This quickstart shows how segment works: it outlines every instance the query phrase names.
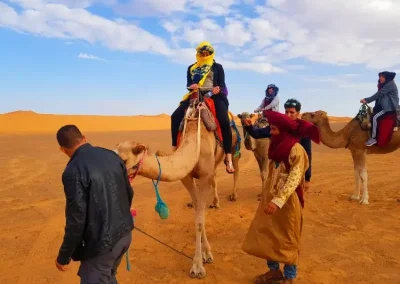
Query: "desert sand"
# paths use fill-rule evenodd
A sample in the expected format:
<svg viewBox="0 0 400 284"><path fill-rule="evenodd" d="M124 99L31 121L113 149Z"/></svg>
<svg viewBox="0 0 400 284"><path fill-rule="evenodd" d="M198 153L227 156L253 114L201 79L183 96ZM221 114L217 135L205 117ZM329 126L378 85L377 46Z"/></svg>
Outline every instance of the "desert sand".
<svg viewBox="0 0 400 284"><path fill-rule="evenodd" d="M0 115L0 205L0 284L27 283L80 283L77 275L78 263L72 263L68 272L58 272L54 263L62 239L65 222L64 213L65 200L60 176L69 158L58 150L55 132L62 124L75 123L84 131L92 144L112 148L120 141L133 140L149 144L153 149L170 150L169 118L165 115L154 117L117 117L42 115L28 112ZM321 145L313 144L313 159L312 186L307 193L304 214L304 227L301 249L298 283L400 283L400 203L398 162L400 151L385 155L368 157L370 205L363 206L347 200L354 188L353 167L350 153L344 149L333 150ZM190 260L135 230L130 250L131 272L125 270L125 259L121 264L117 278L122 283L251 283L254 276L266 271L265 261L245 254L241 249L242 242L258 205L257 196L260 190L261 180L253 154L242 146L239 183L239 199L234 203L227 201L234 179L220 166L217 176L222 207L218 209L207 209L207 229L215 260L213 264L206 265L207 277L203 280L189 278ZM135 197L133 205L137 210L136 226L171 246L190 256L194 254L194 212L185 205L190 201L189 195L180 182L160 183L160 194L171 210L168 220L161 220L154 210L155 196L151 181L139 176L134 182ZM334 123L335 130L343 127L343 122ZM337 117L336 121L345 120Z"/></svg>

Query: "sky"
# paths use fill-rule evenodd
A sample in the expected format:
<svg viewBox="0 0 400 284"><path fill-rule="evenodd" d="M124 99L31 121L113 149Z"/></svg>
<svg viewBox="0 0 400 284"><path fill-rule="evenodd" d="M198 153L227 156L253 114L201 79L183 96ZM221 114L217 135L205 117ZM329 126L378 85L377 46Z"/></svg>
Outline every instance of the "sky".
<svg viewBox="0 0 400 284"><path fill-rule="evenodd" d="M267 85L273 83L279 87L280 112L287 98L296 98L302 102L302 111L323 110L334 116L355 116L360 106L360 99L375 94L377 87L378 73L382 71L400 71L400 0L200 0L0 0L0 113L18 110L32 110L39 113L115 115L147 115L164 113L171 114L186 91L186 73L188 65L195 63L195 48L202 40L210 41L216 50L215 60L224 66L230 110L235 114L256 109L262 100Z"/></svg>

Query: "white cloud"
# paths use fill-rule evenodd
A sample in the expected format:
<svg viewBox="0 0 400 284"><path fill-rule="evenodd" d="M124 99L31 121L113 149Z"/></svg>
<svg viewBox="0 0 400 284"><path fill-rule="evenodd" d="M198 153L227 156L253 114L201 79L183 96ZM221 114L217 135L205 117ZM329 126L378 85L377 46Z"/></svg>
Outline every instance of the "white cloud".
<svg viewBox="0 0 400 284"><path fill-rule="evenodd" d="M230 11L230 7L238 2L237 0L200 0L202 1L196 0L188 0L190 6L192 7L199 8L206 13L208 13L221 16L221 15L225 15L229 13Z"/></svg>
<svg viewBox="0 0 400 284"><path fill-rule="evenodd" d="M79 53L78 58L83 59L96 60L101 61L105 61L106 63L106 60L102 58L92 55L84 53Z"/></svg>
<svg viewBox="0 0 400 284"><path fill-rule="evenodd" d="M54 37L64 39L79 39L84 40L93 44L98 43L114 50L120 50L134 52L152 52L167 55L171 52L168 46L164 40L132 24L116 22L93 14L84 9L73 9L61 4L49 4L36 0L31 1L25 0L12 0L26 8L26 9L19 13L11 7L1 2L0 3L0 26L7 27L23 32L49 37Z"/></svg>
<svg viewBox="0 0 400 284"><path fill-rule="evenodd" d="M144 17L147 16L152 16L166 14L166 15L170 14L174 12L183 12L185 8L187 0L175 0L166 2L166 0L132 0L130 1L125 1L124 3L116 4L114 6L115 11L122 15L132 15Z"/></svg>
<svg viewBox="0 0 400 284"><path fill-rule="evenodd" d="M194 62L194 48L200 41L207 40L215 46L218 60L227 64L226 68L266 73L302 70L303 66L287 64L286 60L297 59L342 66L358 64L374 69L383 69L398 68L400 61L400 0L327 0L318 2L307 0L267 0L265 5L254 7L255 0L174 0L167 3L163 0L128 0L121 3L115 0L7 0L23 9L16 9L0 1L0 26L40 36L59 38L67 42L77 40L94 44L99 44L113 50L132 52L151 52L161 54L176 62ZM94 14L86 9L95 3L109 5L121 15L157 16L153 23L162 26L169 34L163 37L155 35L140 27L140 20L135 24L125 19L108 19ZM251 7L256 11L256 15L249 16L246 12ZM249 5L245 10L242 5Z"/></svg>
<svg viewBox="0 0 400 284"><path fill-rule="evenodd" d="M382 68L394 66L400 63L400 50L399 46L400 28L400 2L387 0L378 1L374 0L334 0L314 2L305 0L294 0L288 1L268 0L269 4L277 9L271 9L266 6L257 8L261 18L269 20L272 24L280 30L281 40L292 45L289 49L275 54L284 59L301 57L313 61L339 65L364 64L371 68ZM272 51L267 48L266 53Z"/></svg>
<svg viewBox="0 0 400 284"><path fill-rule="evenodd" d="M352 89L353 90L364 91L368 93L373 92L376 88L376 82L369 82L363 81L360 74L338 74L340 75L324 76L303 76L304 81L311 82L314 84L321 83L325 86L329 86L333 88L345 89L346 90ZM362 80L357 80L357 78L361 79Z"/></svg>

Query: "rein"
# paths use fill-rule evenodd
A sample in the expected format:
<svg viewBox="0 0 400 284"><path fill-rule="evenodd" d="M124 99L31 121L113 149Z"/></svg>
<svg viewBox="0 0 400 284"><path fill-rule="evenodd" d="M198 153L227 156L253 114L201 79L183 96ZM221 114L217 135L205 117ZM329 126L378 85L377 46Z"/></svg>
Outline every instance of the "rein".
<svg viewBox="0 0 400 284"><path fill-rule="evenodd" d="M131 170L135 170L134 175L133 173L132 178L129 179L132 181L133 181L139 172L143 164L144 158L147 153L147 150L145 150L141 158L138 163L130 168Z"/></svg>
<svg viewBox="0 0 400 284"><path fill-rule="evenodd" d="M363 120L368 117L369 113L370 106L369 108L368 104L364 104L360 107L359 111L356 116L356 119L359 121L360 127L363 130L368 130L368 128L363 127L362 124Z"/></svg>

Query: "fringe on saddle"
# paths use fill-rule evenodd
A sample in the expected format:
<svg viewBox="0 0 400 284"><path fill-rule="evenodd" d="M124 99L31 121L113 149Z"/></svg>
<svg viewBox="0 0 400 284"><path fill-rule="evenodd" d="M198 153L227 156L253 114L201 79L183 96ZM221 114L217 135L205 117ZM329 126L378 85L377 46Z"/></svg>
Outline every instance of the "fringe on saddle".
<svg viewBox="0 0 400 284"><path fill-rule="evenodd" d="M212 131L213 131L216 139L220 146L223 147L223 143L220 138L218 134L217 124L216 123L216 119L208 107L205 108L201 110L201 119L204 123L207 130L211 132ZM239 155L240 155L241 138L240 133L234 121L232 113L228 112L228 115L230 119L230 126L234 128L237 137L237 141L235 147L235 152L233 156L235 157ZM183 119L180 124L179 131L183 131L184 127L185 119ZM197 110L195 114L198 114Z"/></svg>
<svg viewBox="0 0 400 284"><path fill-rule="evenodd" d="M366 131L371 129L371 125L370 121L369 121L373 114L373 112L370 107L366 104L364 104L360 107L359 111L355 117L355 119L359 121L361 129ZM400 108L396 109L396 128L398 128L400 125ZM367 127L363 126L363 122L368 119L367 124L368 125ZM393 131L397 131L397 129L393 129L395 130Z"/></svg>

